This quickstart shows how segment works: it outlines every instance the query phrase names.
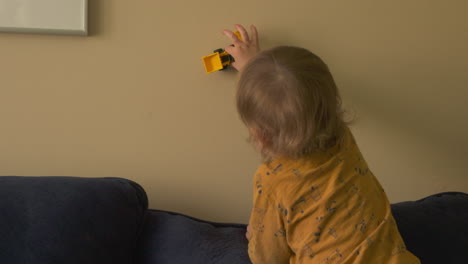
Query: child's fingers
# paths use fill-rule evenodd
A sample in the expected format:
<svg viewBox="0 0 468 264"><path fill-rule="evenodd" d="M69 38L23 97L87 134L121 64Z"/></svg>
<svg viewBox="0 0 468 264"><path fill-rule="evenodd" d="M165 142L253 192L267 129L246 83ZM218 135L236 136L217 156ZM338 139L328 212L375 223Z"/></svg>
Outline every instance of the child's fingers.
<svg viewBox="0 0 468 264"><path fill-rule="evenodd" d="M234 45L241 43L240 39L231 31L229 30L223 30L223 34L227 36L229 38L230 38Z"/></svg>
<svg viewBox="0 0 468 264"><path fill-rule="evenodd" d="M257 28L253 25L250 26L250 27L252 34L252 39L255 44L258 45L258 33Z"/></svg>
<svg viewBox="0 0 468 264"><path fill-rule="evenodd" d="M249 42L250 40L249 36L246 30L242 25L236 24L235 26L238 31L239 31L244 42Z"/></svg>

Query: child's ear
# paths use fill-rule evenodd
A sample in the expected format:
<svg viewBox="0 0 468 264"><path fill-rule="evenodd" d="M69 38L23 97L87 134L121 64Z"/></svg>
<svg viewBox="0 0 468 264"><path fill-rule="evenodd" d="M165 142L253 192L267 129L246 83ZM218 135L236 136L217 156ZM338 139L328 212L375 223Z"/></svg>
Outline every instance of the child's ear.
<svg viewBox="0 0 468 264"><path fill-rule="evenodd" d="M262 149L269 146L270 145L270 141L266 133L257 128L250 128L250 133L256 143L256 145Z"/></svg>

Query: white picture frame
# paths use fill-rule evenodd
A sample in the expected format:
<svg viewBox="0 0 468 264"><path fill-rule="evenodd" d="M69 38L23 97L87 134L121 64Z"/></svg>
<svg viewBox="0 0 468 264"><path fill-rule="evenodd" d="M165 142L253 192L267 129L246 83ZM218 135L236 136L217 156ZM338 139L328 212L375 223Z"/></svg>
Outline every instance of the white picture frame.
<svg viewBox="0 0 468 264"><path fill-rule="evenodd" d="M88 0L0 0L0 32L38 33L49 34L88 35L87 15Z"/></svg>

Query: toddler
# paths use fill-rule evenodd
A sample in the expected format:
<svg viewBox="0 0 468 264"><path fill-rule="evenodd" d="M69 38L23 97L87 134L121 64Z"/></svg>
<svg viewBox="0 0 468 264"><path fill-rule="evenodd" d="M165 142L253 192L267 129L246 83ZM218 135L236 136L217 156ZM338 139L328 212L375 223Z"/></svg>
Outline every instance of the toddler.
<svg viewBox="0 0 468 264"><path fill-rule="evenodd" d="M339 93L333 78L326 64L317 56L303 48L282 46L260 52L257 29L251 25L251 36L242 25L235 25L243 37L241 42L233 32L226 30L222 32L234 42L225 50L235 58L233 65L240 73L236 96L237 109L242 120L250 131L251 142L261 154L264 161L255 173L253 181L253 206L247 236L249 240L248 253L253 264L298 264L316 263L321 264L348 264L353 263L374 264L420 264L418 258L408 251L400 235L384 190L368 167L343 117Z"/></svg>

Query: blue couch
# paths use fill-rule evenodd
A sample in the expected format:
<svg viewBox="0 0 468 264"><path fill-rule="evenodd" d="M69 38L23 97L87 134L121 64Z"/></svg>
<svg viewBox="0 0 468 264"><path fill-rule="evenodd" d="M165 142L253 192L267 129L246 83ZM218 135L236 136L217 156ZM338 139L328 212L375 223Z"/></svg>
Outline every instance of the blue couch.
<svg viewBox="0 0 468 264"><path fill-rule="evenodd" d="M122 264L186 264L190 263L199 264L239 264L250 263L247 253L247 241L245 237L246 224L215 223L172 212L148 209L147 197L142 187L136 183L129 180L118 178L40 177L13 177L0 177L0 264L73 264L77 263ZM417 201L392 204L392 210L408 249L420 258L424 264L441 263L468 263L468 195L460 192L450 192L433 195Z"/></svg>

